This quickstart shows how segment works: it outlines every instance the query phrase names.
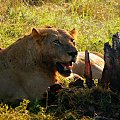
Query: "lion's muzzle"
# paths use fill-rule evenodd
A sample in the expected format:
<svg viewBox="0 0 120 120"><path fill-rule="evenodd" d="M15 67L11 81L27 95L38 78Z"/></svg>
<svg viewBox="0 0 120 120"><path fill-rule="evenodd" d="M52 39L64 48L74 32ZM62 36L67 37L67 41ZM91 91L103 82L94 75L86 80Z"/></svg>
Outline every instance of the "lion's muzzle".
<svg viewBox="0 0 120 120"><path fill-rule="evenodd" d="M77 53L78 53L76 49L74 52L68 52L68 55L72 57L72 60L70 61L75 62L76 61Z"/></svg>
<svg viewBox="0 0 120 120"><path fill-rule="evenodd" d="M75 50L71 52L67 52L68 55L71 56L71 60L67 62L63 63L64 62L57 62L56 65L57 71L62 75L66 77L67 77L71 74L72 64L72 63L76 61L77 53L78 53L76 49Z"/></svg>

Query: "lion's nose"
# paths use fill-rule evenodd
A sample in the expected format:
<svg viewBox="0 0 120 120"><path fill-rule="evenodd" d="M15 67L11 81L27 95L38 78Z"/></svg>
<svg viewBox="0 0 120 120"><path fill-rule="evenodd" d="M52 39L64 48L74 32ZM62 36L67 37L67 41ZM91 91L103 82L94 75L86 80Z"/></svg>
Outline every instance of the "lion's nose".
<svg viewBox="0 0 120 120"><path fill-rule="evenodd" d="M78 52L76 51L72 52L68 52L68 55L71 56L73 57L71 58L75 58L76 57Z"/></svg>

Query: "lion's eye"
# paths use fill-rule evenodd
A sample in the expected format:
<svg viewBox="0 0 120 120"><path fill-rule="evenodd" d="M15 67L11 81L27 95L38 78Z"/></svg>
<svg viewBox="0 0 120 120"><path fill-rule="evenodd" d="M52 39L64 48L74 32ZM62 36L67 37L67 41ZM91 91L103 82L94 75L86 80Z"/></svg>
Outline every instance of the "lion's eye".
<svg viewBox="0 0 120 120"><path fill-rule="evenodd" d="M74 42L74 39L71 39L71 42Z"/></svg>
<svg viewBox="0 0 120 120"><path fill-rule="evenodd" d="M54 44L59 45L61 44L59 40L57 40L53 41Z"/></svg>
<svg viewBox="0 0 120 120"><path fill-rule="evenodd" d="M75 45L74 39L71 39L71 42Z"/></svg>

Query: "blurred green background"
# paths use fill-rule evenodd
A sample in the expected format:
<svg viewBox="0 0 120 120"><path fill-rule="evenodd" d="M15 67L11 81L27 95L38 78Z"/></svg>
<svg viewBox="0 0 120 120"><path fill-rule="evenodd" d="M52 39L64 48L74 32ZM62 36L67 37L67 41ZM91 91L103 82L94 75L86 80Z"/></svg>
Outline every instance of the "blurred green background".
<svg viewBox="0 0 120 120"><path fill-rule="evenodd" d="M30 33L32 28L35 27L39 27L47 25L68 30L72 30L70 29L75 28L77 29L79 34L76 43L77 43L77 47L79 51L83 51L87 49L91 51L97 51L103 53L103 47L105 42L111 42L112 33L113 34L120 31L120 0L0 0L0 47L6 48L8 46L21 37L22 37L26 34Z"/></svg>

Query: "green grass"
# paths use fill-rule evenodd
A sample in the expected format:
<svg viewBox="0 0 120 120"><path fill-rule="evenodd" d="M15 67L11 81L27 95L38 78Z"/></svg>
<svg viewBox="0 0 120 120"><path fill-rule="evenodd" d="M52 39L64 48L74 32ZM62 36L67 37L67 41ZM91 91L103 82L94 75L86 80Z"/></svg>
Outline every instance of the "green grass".
<svg viewBox="0 0 120 120"><path fill-rule="evenodd" d="M79 33L78 37L77 44L79 51L83 51L87 49L90 50L98 51L99 52L103 52L103 46L106 41L111 41L111 35L115 33L120 30L120 0L88 0L90 1L84 0L68 0L68 2L65 2L65 0L49 0L52 2L45 2L48 0L38 0L40 4L39 6L31 5L27 5L22 2L22 0L10 0L0 0L0 46L3 47L7 47L19 38L31 32L32 27L40 27L46 25L50 25L56 27L62 28L68 30L75 28L77 29Z"/></svg>
<svg viewBox="0 0 120 120"><path fill-rule="evenodd" d="M36 0L37 2L34 6L30 1L31 5L27 3L23 3L23 0L0 0L0 47L6 48L8 46L24 35L30 33L32 28L35 27L39 27L47 25L64 29L69 30L75 28L78 30L79 36L78 34L78 39L76 40L76 44L79 51L83 51L87 49L91 51L97 51L103 53L103 49L104 43L109 41L111 44L111 39L113 34L120 31L120 0ZM25 109L28 103L28 101L24 100L24 101L21 105L14 109L12 108L8 109L8 105L0 105L0 120L51 120L56 119L53 113L46 113L46 109L39 106L39 110L38 114L34 114ZM71 120L77 119L76 117L76 113L73 112L75 111L68 110L64 110L65 114L62 116L66 120ZM85 94L84 93L83 98L80 94L80 98L83 105L84 103L82 102L92 102L87 99ZM102 102L97 105L100 107L104 110L106 106L105 107L103 102ZM67 96L72 98L71 99L71 104L75 105L72 96ZM84 120L91 119L82 117L84 118L80 118ZM92 98L89 99L93 100Z"/></svg>
<svg viewBox="0 0 120 120"><path fill-rule="evenodd" d="M19 106L13 109L14 108L9 108L9 106L5 104L6 105L1 104L0 107L0 120L53 120L54 118L53 116L49 114L45 114L45 110L44 109L46 108L40 107L39 108L39 113L37 114L30 113L27 109L27 108L29 101L27 100L23 100L23 102L21 102Z"/></svg>
<svg viewBox="0 0 120 120"><path fill-rule="evenodd" d="M99 87L95 87L92 89L88 89L78 88L72 87L74 88L65 88L59 92L58 96L58 100L57 104L53 104L46 107L41 107L41 106L38 101L35 101L29 109L29 111L27 108L29 102L31 102L27 100L23 100L18 107L12 108L7 105L0 104L0 120L94 120L92 119L95 115L99 116L103 116L108 118L112 118L116 120L119 118L120 110L120 96L119 96L115 93L114 93L109 90L104 91Z"/></svg>

